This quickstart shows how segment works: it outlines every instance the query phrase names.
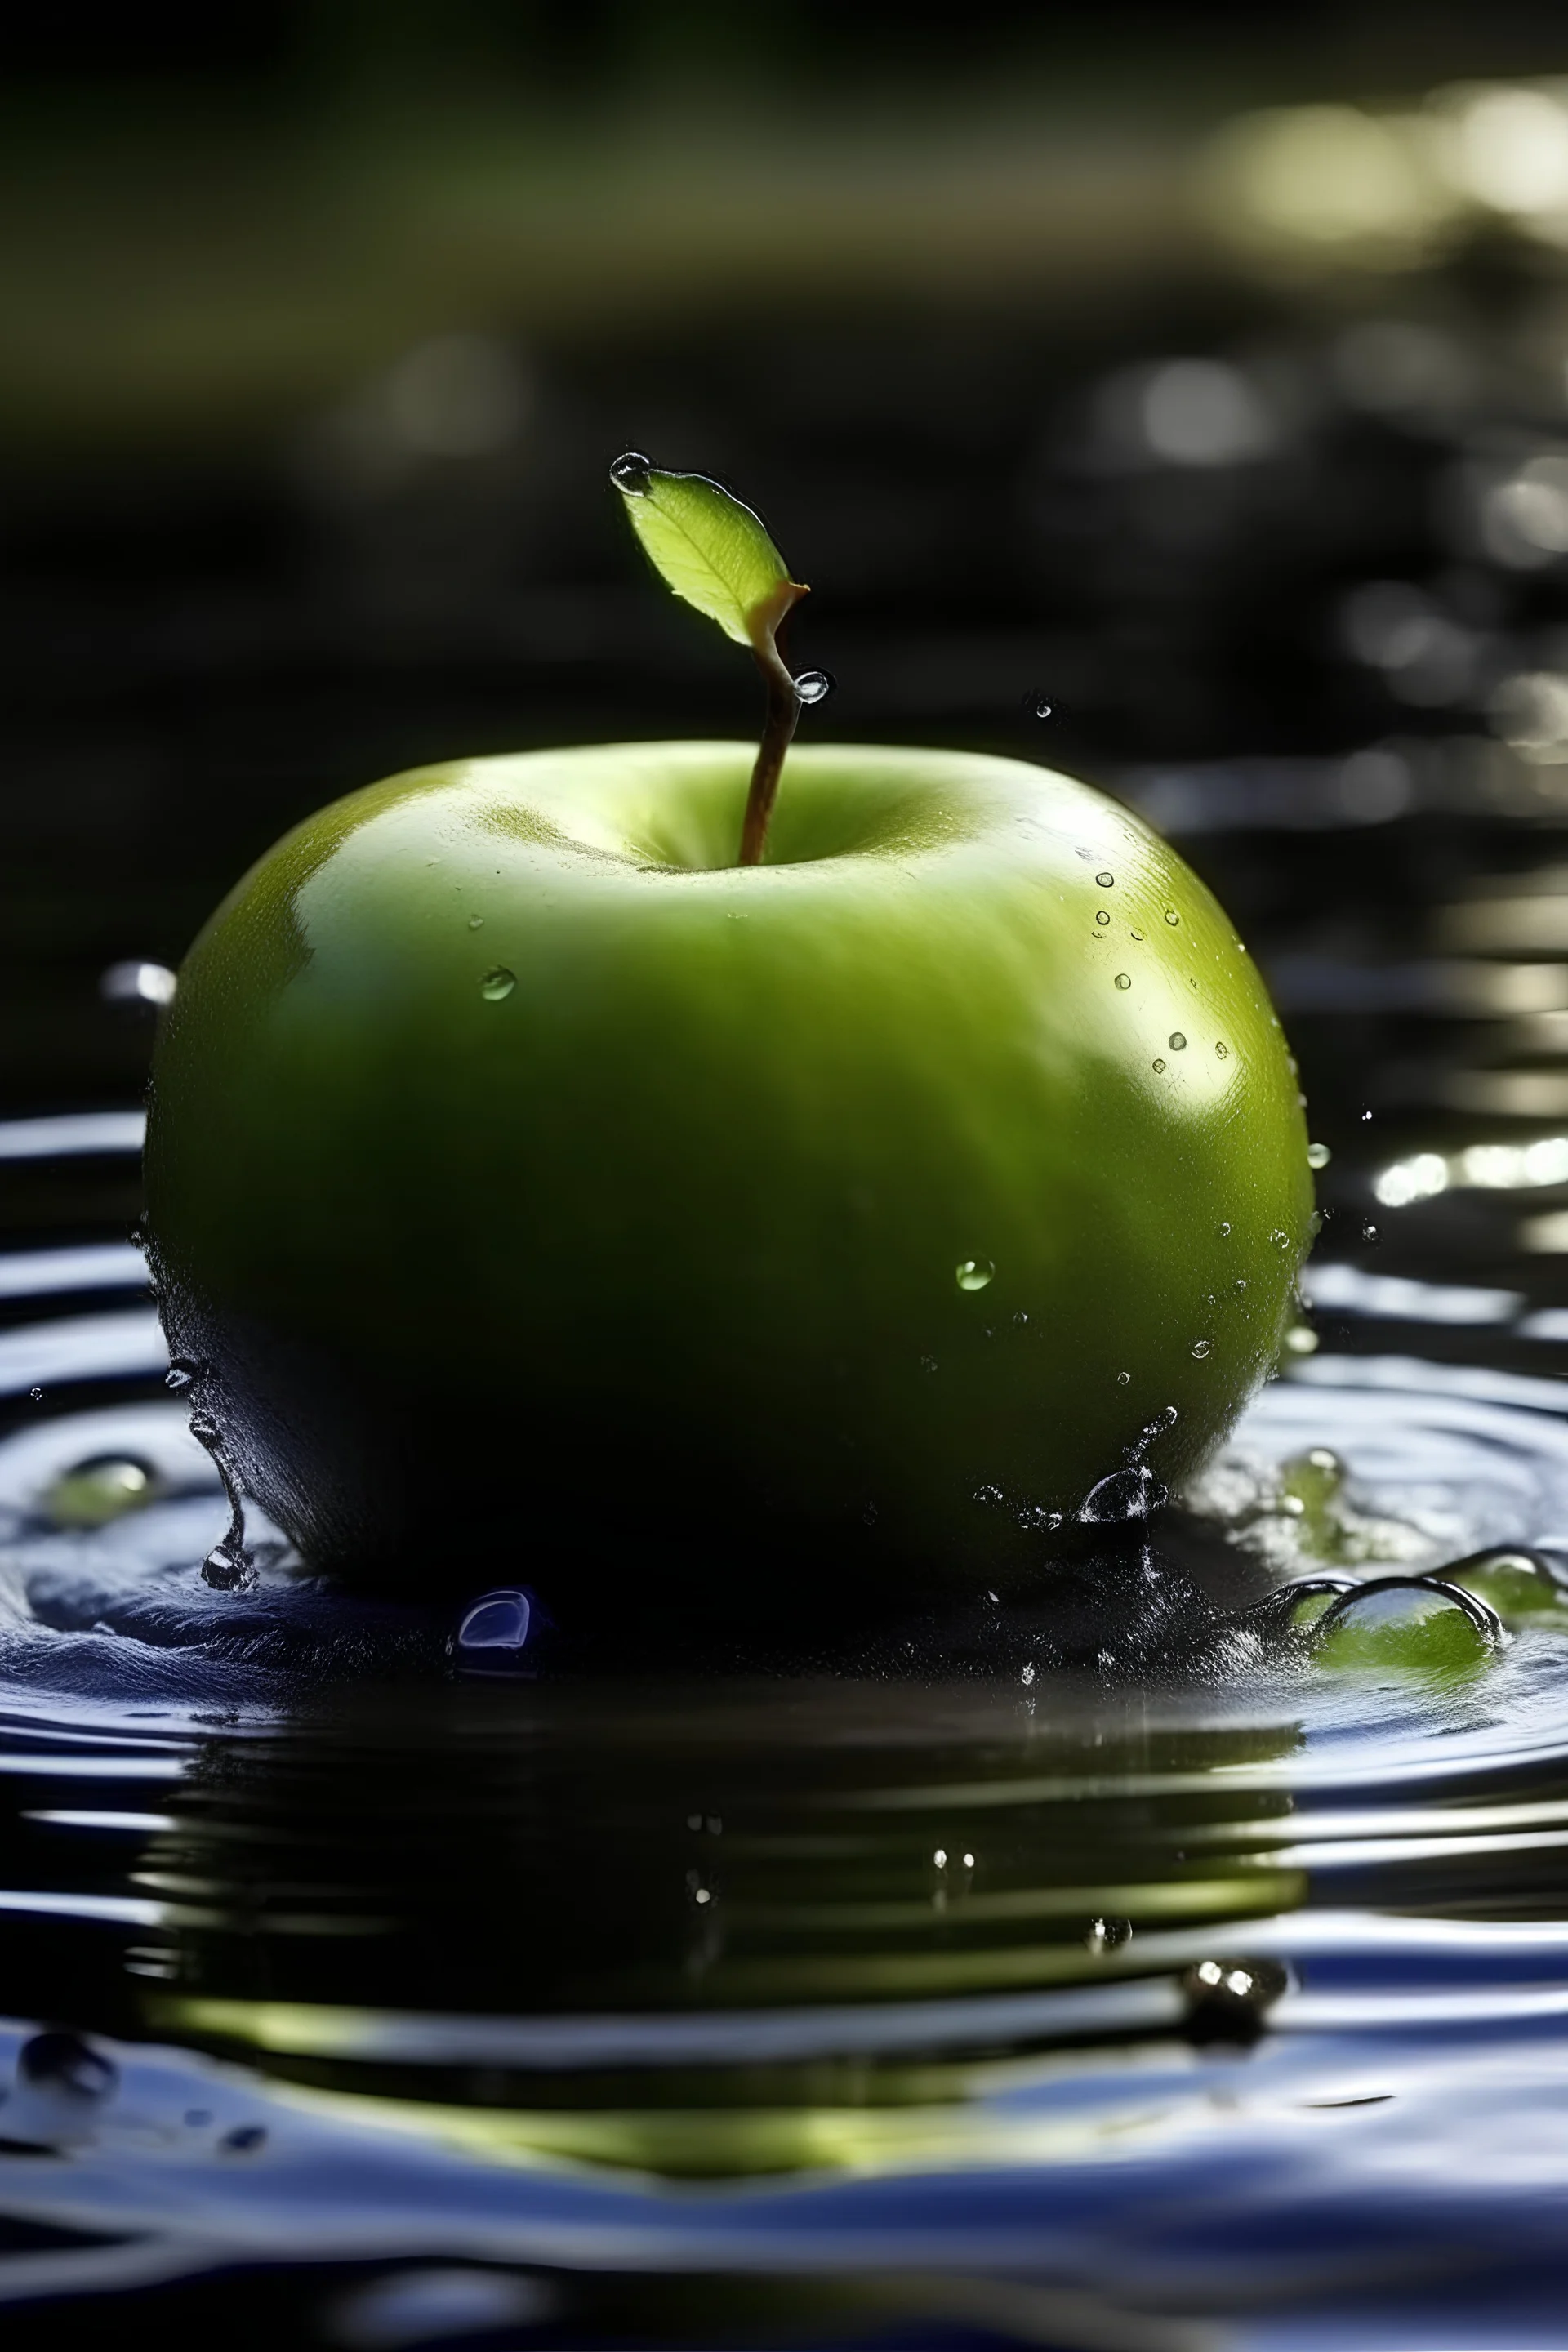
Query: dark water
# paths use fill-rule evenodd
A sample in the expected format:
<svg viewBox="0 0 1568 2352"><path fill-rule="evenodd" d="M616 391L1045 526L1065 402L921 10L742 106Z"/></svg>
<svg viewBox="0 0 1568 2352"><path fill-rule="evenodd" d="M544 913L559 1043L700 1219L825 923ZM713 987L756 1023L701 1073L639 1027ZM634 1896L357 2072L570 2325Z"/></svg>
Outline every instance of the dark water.
<svg viewBox="0 0 1568 2352"><path fill-rule="evenodd" d="M89 490L12 528L5 590L22 655L0 946L0 2298L17 2342L82 2327L247 2345L1048 2347L1087 2352L1342 2346L1507 2352L1568 2342L1568 808L1560 561L1509 529L1510 483L1555 432L1509 373L1550 292L1481 275L1372 323L1420 339L1444 401L1403 408L1342 320L1190 315L1064 354L972 318L956 340L837 325L795 337L787 383L764 341L708 396L666 352L540 360L549 454L333 506L315 472ZM586 482L662 414L769 497L827 583L798 649L842 680L836 732L979 742L1089 766L1168 829L1232 908L1273 984L1331 1161L1302 1333L1202 1489L1150 1526L1088 1530L1034 1608L857 1627L803 1621L745 1650L648 1609L589 1657L553 1646L543 1602L521 1654L455 1646L452 1617L348 1601L299 1576L264 1527L256 1587L216 1593L198 1573L227 1516L210 1459L187 1433L132 1243L146 1023L96 993L114 957L173 959L244 859L328 791L450 749L745 723L744 688L642 611L607 538L571 541ZM1276 405L1261 448L1186 467L1136 442L1140 372L1210 349ZM1368 1607L1437 1626L1422 1661L1297 1624L1268 1595L1305 1578L1394 1581ZM1448 1570L1487 1611L1412 1583Z"/></svg>

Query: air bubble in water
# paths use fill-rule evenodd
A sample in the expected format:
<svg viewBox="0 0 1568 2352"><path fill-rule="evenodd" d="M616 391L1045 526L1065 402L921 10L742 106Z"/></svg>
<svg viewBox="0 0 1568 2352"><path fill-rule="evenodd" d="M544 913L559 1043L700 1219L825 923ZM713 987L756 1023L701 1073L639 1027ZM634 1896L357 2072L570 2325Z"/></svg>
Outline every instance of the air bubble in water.
<svg viewBox="0 0 1568 2352"><path fill-rule="evenodd" d="M1187 1042L1185 1035L1179 1031L1172 1033L1168 1040L1169 1046L1173 1051L1180 1051L1185 1048Z"/></svg>
<svg viewBox="0 0 1568 2352"><path fill-rule="evenodd" d="M994 1278L995 1269L992 1261L982 1258L967 1258L958 1263L955 1271L955 1276L958 1286L967 1292L975 1292L985 1288Z"/></svg>
<svg viewBox="0 0 1568 2352"><path fill-rule="evenodd" d="M508 967L497 966L486 972L479 982L481 995L487 1002L500 1002L510 996L516 984L515 975Z"/></svg>
<svg viewBox="0 0 1568 2352"><path fill-rule="evenodd" d="M1314 1170L1320 1170L1329 1165L1331 1156L1331 1148L1320 1142L1309 1143L1307 1157L1309 1166Z"/></svg>
<svg viewBox="0 0 1568 2352"><path fill-rule="evenodd" d="M802 704L808 707L819 704L833 691L836 682L830 673L817 669L804 672L795 677L793 682L797 699Z"/></svg>
<svg viewBox="0 0 1568 2352"><path fill-rule="evenodd" d="M646 497L649 487L650 461L639 452L630 451L621 456L610 468L610 478L613 484L626 495Z"/></svg>

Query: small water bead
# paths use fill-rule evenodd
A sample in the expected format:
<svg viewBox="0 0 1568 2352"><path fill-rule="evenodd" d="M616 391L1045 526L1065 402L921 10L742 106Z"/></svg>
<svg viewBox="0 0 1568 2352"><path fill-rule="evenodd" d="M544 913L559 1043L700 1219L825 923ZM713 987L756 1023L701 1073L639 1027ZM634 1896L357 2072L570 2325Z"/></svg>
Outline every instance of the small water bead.
<svg viewBox="0 0 1568 2352"><path fill-rule="evenodd" d="M610 470L610 478L616 488L626 495L641 497L648 493L651 461L639 452L627 451L615 462Z"/></svg>
<svg viewBox="0 0 1568 2352"><path fill-rule="evenodd" d="M1295 1356L1307 1356L1317 1352L1320 1343L1319 1335L1308 1326L1300 1324L1290 1327L1285 1336L1284 1345L1287 1352Z"/></svg>
<svg viewBox="0 0 1568 2352"><path fill-rule="evenodd" d="M1124 1387L1131 1384L1131 1373L1127 1370L1117 1372L1116 1379L1118 1384Z"/></svg>
<svg viewBox="0 0 1568 2352"><path fill-rule="evenodd" d="M501 1588L483 1595L465 1612L453 1640L458 1664L482 1671L510 1671L520 1664L531 1633L533 1612L531 1598L521 1588Z"/></svg>
<svg viewBox="0 0 1568 2352"><path fill-rule="evenodd" d="M1341 1595L1324 1612L1313 1629L1315 1657L1320 1664L1337 1670L1390 1670L1446 1676L1470 1672L1494 1655L1503 1640L1500 1621L1486 1602L1459 1587L1431 1579L1390 1577L1373 1580Z"/></svg>
<svg viewBox="0 0 1568 2352"><path fill-rule="evenodd" d="M1163 1073L1167 1066L1165 1061L1162 1058L1156 1058L1152 1065L1153 1071L1157 1074Z"/></svg>
<svg viewBox="0 0 1568 2352"><path fill-rule="evenodd" d="M1101 871L1096 875L1096 880L1099 887L1108 889L1114 887L1114 876L1108 871Z"/></svg>
<svg viewBox="0 0 1568 2352"><path fill-rule="evenodd" d="M484 919L481 915L476 914L469 917L468 922L468 929L471 931L475 931L483 927Z"/></svg>
<svg viewBox="0 0 1568 2352"><path fill-rule="evenodd" d="M1103 927L1110 925L1110 918L1108 911L1101 909L1097 911L1095 918L1097 926Z"/></svg>
<svg viewBox="0 0 1568 2352"><path fill-rule="evenodd" d="M1168 1045L1173 1051L1178 1051L1184 1050L1187 1041L1185 1034L1178 1031L1171 1034L1168 1040Z"/></svg>
<svg viewBox="0 0 1568 2352"><path fill-rule="evenodd" d="M1228 1055L1228 1047L1222 1042L1217 1042L1215 1047L1216 1057L1226 1058Z"/></svg>
<svg viewBox="0 0 1568 2352"><path fill-rule="evenodd" d="M1210 1354L1212 1348L1212 1342L1205 1338L1193 1342L1190 1352L1194 1359L1203 1360Z"/></svg>
<svg viewBox="0 0 1568 2352"><path fill-rule="evenodd" d="M1217 1227L1217 1233L1220 1238L1228 1238L1232 1231L1232 1224L1227 1221L1222 1221Z"/></svg>
<svg viewBox="0 0 1568 2352"><path fill-rule="evenodd" d="M254 1570L247 1551L226 1539L212 1549L205 1559L202 1567L203 1580L213 1590L228 1592L247 1590L254 1580Z"/></svg>
<svg viewBox="0 0 1568 2352"><path fill-rule="evenodd" d="M804 706L810 707L819 704L834 690L836 682L831 674L824 670L816 669L804 672L795 677L793 682L797 700Z"/></svg>
<svg viewBox="0 0 1568 2352"><path fill-rule="evenodd" d="M1122 1524L1145 1519L1166 1501L1166 1488L1145 1466L1113 1472L1091 1487L1077 1515L1080 1523L1094 1525Z"/></svg>
<svg viewBox="0 0 1568 2352"><path fill-rule="evenodd" d="M1212 1958L1185 1969L1181 1981L1187 2010L1187 2032L1196 2042L1250 2042L1261 2035L1268 2011L1289 1988L1287 1969L1272 1959Z"/></svg>
<svg viewBox="0 0 1568 2352"><path fill-rule="evenodd" d="M1178 912L1173 908L1166 908L1164 918L1167 924L1173 927L1178 926L1180 922L1180 917Z"/></svg>
<svg viewBox="0 0 1568 2352"><path fill-rule="evenodd" d="M516 985L515 974L508 968L498 965L484 974L479 984L481 996L488 1002L500 1002L510 996Z"/></svg>
<svg viewBox="0 0 1568 2352"><path fill-rule="evenodd" d="M133 1457L105 1456L87 1460L62 1474L50 1491L47 1507L57 1527L86 1529L100 1527L153 1501L157 1492L156 1475L148 1464Z"/></svg>
<svg viewBox="0 0 1568 2352"><path fill-rule="evenodd" d="M1466 1590L1506 1620L1555 1612L1568 1603L1568 1591L1554 1562L1545 1554L1523 1549L1500 1549L1471 1555L1442 1570L1442 1582Z"/></svg>
<svg viewBox="0 0 1568 2352"><path fill-rule="evenodd" d="M994 1279L995 1269L992 1261L982 1258L967 1258L958 1263L955 1271L955 1277L958 1286L965 1292L973 1292L984 1289Z"/></svg>
<svg viewBox="0 0 1568 2352"><path fill-rule="evenodd" d="M1270 1244L1280 1252L1288 1252L1290 1246L1289 1235L1283 1229L1273 1229L1268 1237Z"/></svg>
<svg viewBox="0 0 1568 2352"><path fill-rule="evenodd" d="M1309 1143L1307 1154L1308 1165L1314 1170L1321 1170L1328 1165L1331 1158L1331 1148L1320 1142Z"/></svg>

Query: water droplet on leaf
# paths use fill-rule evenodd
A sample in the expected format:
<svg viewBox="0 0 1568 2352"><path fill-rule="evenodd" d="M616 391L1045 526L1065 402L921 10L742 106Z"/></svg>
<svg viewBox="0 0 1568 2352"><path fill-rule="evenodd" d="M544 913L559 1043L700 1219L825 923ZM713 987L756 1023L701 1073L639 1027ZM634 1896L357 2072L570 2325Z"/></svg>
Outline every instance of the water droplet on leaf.
<svg viewBox="0 0 1568 2352"><path fill-rule="evenodd" d="M610 469L610 478L614 485L626 495L642 497L648 491L651 462L640 453L633 451L625 454L616 460Z"/></svg>
<svg viewBox="0 0 1568 2352"><path fill-rule="evenodd" d="M481 915L476 914L469 917L468 922L468 929L472 932L483 927L484 919Z"/></svg>
<svg viewBox="0 0 1568 2352"><path fill-rule="evenodd" d="M987 1286L994 1278L995 1268L989 1259L967 1258L959 1263L955 1270L955 1277L959 1287L967 1292L979 1291Z"/></svg>
<svg viewBox="0 0 1568 2352"><path fill-rule="evenodd" d="M1131 975L1124 973L1120 973L1115 976L1114 984L1119 991L1126 991L1130 989L1131 984Z"/></svg>
<svg viewBox="0 0 1568 2352"><path fill-rule="evenodd" d="M1178 926L1180 922L1180 917L1177 911L1173 908L1166 908L1164 919L1167 924L1173 927Z"/></svg>
<svg viewBox="0 0 1568 2352"><path fill-rule="evenodd" d="M1108 926L1110 920L1110 914L1106 910L1102 909L1096 912L1095 919L1097 926L1103 927Z"/></svg>
<svg viewBox="0 0 1568 2352"><path fill-rule="evenodd" d="M498 965L484 974L479 983L481 995L487 1002L500 1002L510 996L516 984L515 974L508 968Z"/></svg>

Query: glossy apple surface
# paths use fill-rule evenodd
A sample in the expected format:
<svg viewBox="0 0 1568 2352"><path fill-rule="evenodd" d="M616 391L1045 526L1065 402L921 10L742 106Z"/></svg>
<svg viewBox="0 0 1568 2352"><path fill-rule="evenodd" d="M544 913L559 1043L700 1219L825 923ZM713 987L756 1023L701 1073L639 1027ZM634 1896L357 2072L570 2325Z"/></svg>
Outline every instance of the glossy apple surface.
<svg viewBox="0 0 1568 2352"><path fill-rule="evenodd" d="M742 744L610 745L451 763L390 780L321 811L262 858L191 949L157 1048L145 1165L164 1323L246 1484L317 1564L369 1581L468 1591L506 1573L586 1601L653 1576L968 1586L1028 1571L1098 1481L1136 1461L1173 1484L1214 1447L1276 1358L1310 1228L1311 1191L1295 1072L1262 983L1220 908L1172 850L1110 800L1068 778L995 757L855 746L794 752L762 866L732 864L752 751Z"/></svg>

